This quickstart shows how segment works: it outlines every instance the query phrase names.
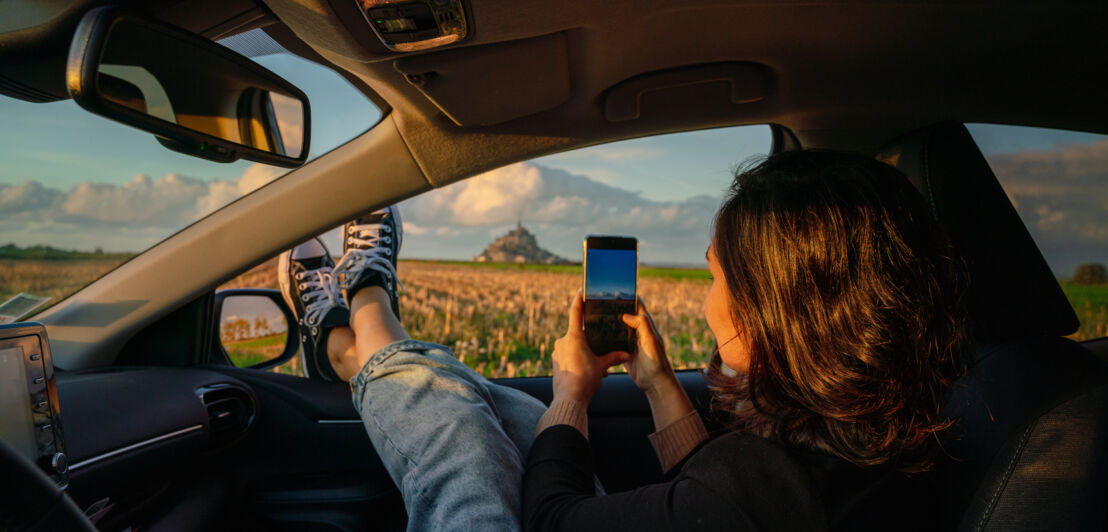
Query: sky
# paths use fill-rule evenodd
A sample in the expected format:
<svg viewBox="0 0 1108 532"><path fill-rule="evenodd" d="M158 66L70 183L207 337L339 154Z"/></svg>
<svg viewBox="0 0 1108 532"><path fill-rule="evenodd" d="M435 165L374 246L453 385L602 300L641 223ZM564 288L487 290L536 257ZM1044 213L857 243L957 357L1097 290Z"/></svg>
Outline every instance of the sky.
<svg viewBox="0 0 1108 532"><path fill-rule="evenodd" d="M635 291L636 267L636 252L631 250L590 249L587 256L586 267L586 299L634 299Z"/></svg>
<svg viewBox="0 0 1108 532"><path fill-rule="evenodd" d="M1055 275L1062 278L1070 278L1079 264L1093 262L1108 264L1108 136L1084 133L1019 127L975 124L968 128Z"/></svg>
<svg viewBox="0 0 1108 532"><path fill-rule="evenodd" d="M703 267L711 220L735 170L770 150L770 132L767 126L745 126L665 135L579 149L506 166L401 202L405 236L401 257L468 260L520 222L536 235L539 245L569 260L581 261L581 241L587 233L635 236L640 242L640 263L651 265L683 265ZM251 162L220 164L178 154L161 147L152 136L83 111L70 101L36 105L0 96L0 243L45 244L60 248L136 252L145 249L200 218L284 174L288 170ZM1108 262L1108 136L1007 126L970 125L970 130L1056 274L1066 278L1082 262ZM312 104L312 158L359 135L380 120L380 111L335 73L291 56L271 55L257 59L307 92ZM330 234L325 241L339 254L337 235Z"/></svg>
<svg viewBox="0 0 1108 532"><path fill-rule="evenodd" d="M704 254L709 242L711 220L738 166L770 151L770 132L768 126L745 126L658 136L586 148L509 165L402 202L400 206L406 235L401 257L469 259L481 252L485 246L520 222L535 234L540 246L564 258L581 262L583 238L590 233L637 237L641 260L643 264L704 266Z"/></svg>

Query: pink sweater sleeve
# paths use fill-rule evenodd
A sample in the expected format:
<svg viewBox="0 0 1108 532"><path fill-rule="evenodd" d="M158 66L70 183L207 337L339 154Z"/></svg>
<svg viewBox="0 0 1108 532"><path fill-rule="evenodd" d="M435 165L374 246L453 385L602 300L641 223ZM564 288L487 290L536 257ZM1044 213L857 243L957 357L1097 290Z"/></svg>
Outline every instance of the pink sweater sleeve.
<svg viewBox="0 0 1108 532"><path fill-rule="evenodd" d="M662 467L663 472L668 471L701 443L708 439L708 434L698 413L694 411L687 415L672 422L649 436L650 441Z"/></svg>

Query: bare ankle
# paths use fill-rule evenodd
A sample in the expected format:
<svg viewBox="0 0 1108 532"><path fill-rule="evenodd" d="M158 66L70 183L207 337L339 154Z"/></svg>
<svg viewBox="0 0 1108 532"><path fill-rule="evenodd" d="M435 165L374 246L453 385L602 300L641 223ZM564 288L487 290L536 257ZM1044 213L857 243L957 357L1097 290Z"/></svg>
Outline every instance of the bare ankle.
<svg viewBox="0 0 1108 532"><path fill-rule="evenodd" d="M370 285L360 288L350 300L351 304L351 310L359 308L363 306L372 304L383 305L390 308L391 303L389 294L382 287Z"/></svg>

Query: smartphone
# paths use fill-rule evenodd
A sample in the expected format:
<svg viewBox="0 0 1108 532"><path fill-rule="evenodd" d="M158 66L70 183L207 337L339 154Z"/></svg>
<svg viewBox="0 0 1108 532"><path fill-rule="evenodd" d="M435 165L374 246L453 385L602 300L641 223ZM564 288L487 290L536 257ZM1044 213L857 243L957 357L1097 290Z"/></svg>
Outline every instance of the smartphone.
<svg viewBox="0 0 1108 532"><path fill-rule="evenodd" d="M636 313L637 282L637 240L631 237L609 236L590 236L584 240L584 298L584 331L588 344L596 355L603 355L615 351L633 353L637 342L633 330L623 323L620 315Z"/></svg>

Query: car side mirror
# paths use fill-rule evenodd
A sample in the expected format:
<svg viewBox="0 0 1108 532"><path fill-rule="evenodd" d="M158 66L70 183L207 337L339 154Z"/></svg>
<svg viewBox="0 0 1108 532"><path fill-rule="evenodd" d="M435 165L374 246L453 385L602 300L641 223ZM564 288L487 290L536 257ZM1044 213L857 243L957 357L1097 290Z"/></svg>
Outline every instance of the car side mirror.
<svg viewBox="0 0 1108 532"><path fill-rule="evenodd" d="M220 350L230 364L237 367L265 369L280 365L297 355L300 344L298 328L294 326L296 320L277 289L229 289L216 291L213 315L217 318L216 328Z"/></svg>
<svg viewBox="0 0 1108 532"><path fill-rule="evenodd" d="M232 162L241 158L286 167L298 167L307 160L310 132L310 108L306 95L289 82L251 60L215 42L123 8L108 6L90 10L80 21L70 48L66 74L67 89L77 104L88 111L154 134L164 146L179 152L218 162Z"/></svg>

